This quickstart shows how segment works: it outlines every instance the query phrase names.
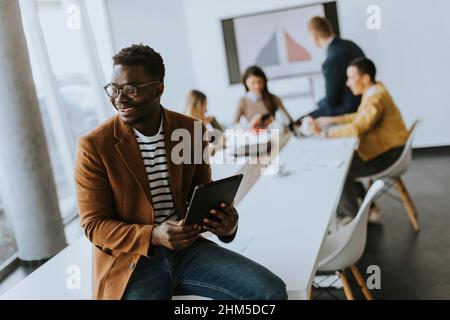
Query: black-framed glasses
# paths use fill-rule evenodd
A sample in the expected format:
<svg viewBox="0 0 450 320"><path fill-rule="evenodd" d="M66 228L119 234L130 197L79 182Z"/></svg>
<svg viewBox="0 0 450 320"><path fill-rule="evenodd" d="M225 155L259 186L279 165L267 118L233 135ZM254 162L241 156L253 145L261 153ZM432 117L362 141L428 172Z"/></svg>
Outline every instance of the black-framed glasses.
<svg viewBox="0 0 450 320"><path fill-rule="evenodd" d="M138 89L141 88L154 84L158 84L163 82L157 81L153 81L151 82L150 82L138 85L125 84L120 86L115 85L111 83L110 83L103 87L106 93L109 97L114 99L118 97L119 96L121 91L127 97L131 99L135 98L138 92Z"/></svg>

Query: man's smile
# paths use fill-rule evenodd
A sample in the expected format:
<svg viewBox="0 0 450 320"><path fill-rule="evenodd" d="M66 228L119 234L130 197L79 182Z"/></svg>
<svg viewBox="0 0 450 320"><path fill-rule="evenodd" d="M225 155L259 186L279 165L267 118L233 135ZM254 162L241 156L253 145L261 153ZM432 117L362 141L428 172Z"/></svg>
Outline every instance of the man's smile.
<svg viewBox="0 0 450 320"><path fill-rule="evenodd" d="M136 107L128 105L122 104L116 104L116 107L120 114L122 115L126 115L132 112L136 109Z"/></svg>

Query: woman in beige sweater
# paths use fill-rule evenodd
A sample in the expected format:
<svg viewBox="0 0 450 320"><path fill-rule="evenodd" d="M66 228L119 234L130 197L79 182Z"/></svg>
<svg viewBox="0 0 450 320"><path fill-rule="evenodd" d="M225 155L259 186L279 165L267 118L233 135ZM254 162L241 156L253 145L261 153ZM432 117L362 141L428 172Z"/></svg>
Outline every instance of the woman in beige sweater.
<svg viewBox="0 0 450 320"><path fill-rule="evenodd" d="M277 111L280 110L283 118L282 122L286 125L293 123L292 117L289 114L285 108L280 98L268 91L267 78L263 70L257 66L249 66L242 76L242 82L245 88L246 93L239 101L237 109L234 118L234 124L238 124L243 116L246 119L251 129L262 128L266 128L275 118Z"/></svg>

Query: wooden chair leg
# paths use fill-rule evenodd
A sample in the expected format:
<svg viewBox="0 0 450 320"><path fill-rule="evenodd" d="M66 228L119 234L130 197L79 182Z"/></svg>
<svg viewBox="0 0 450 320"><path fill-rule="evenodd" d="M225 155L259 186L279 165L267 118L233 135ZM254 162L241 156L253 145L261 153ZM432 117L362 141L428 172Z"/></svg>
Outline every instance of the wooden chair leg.
<svg viewBox="0 0 450 320"><path fill-rule="evenodd" d="M307 296L308 300L312 300L313 298L313 287L312 285L308 293L308 298Z"/></svg>
<svg viewBox="0 0 450 320"><path fill-rule="evenodd" d="M413 202L401 178L400 177L395 179L394 183L396 188L400 194L401 199L407 212L407 213L412 225L416 232L419 231L419 226L416 218L417 216L416 212L417 212Z"/></svg>
<svg viewBox="0 0 450 320"><path fill-rule="evenodd" d="M339 271L338 274L340 279L343 286L344 293L346 297L347 300L354 300L354 297L349 284L348 280L343 271Z"/></svg>
<svg viewBox="0 0 450 320"><path fill-rule="evenodd" d="M366 300L373 300L372 294L371 293L367 287L365 282L356 265L354 265L350 267L353 275L361 289L362 292Z"/></svg>

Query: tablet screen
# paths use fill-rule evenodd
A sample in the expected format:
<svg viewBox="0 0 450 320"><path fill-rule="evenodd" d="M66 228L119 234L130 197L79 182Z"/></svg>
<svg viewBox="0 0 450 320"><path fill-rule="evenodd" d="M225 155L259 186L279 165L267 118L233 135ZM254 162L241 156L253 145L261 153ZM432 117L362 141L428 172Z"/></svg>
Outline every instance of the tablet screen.
<svg viewBox="0 0 450 320"><path fill-rule="evenodd" d="M195 188L190 202L187 211L185 219L185 224L202 224L204 218L208 216L211 209L215 208L219 208L220 203L224 202L231 205L234 201L235 196L238 190L243 177L243 173L223 179L214 181L207 184L200 185Z"/></svg>

